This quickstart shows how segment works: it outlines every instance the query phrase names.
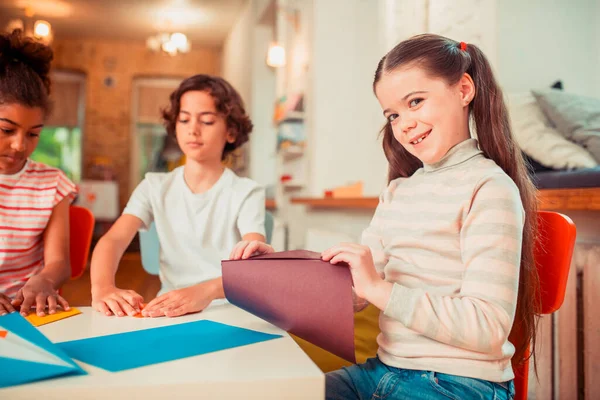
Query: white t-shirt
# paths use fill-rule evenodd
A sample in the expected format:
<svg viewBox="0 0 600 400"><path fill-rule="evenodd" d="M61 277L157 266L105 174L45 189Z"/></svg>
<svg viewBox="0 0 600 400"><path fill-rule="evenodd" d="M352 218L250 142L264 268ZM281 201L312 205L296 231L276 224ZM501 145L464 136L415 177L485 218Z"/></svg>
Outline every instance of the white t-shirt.
<svg viewBox="0 0 600 400"><path fill-rule="evenodd" d="M231 251L244 235L251 233L265 234L265 196L264 189L252 180L239 177L229 169L225 169L221 177L208 191L195 195L186 184L183 175L183 167L179 167L169 173L147 173L144 179L134 191L123 213L135 216L142 220L144 224L143 230L147 230L154 221L158 234L160 245L160 270L159 275L162 285L161 294L173 290L191 286L221 276L221 260L228 258Z"/></svg>

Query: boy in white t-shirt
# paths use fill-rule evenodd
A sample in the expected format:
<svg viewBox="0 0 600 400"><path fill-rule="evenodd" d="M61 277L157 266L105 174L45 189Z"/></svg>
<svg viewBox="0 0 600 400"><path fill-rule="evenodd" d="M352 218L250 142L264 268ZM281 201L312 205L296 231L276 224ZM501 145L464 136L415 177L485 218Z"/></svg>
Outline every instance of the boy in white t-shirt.
<svg viewBox="0 0 600 400"><path fill-rule="evenodd" d="M253 125L244 110L242 99L234 88L222 78L205 75L196 75L185 80L170 96L170 108L162 112L168 134L174 135L186 158L186 164L169 173L148 173L133 193L122 215L96 245L91 261L92 307L106 315L134 315L140 311L143 299L137 292L115 287L115 275L119 261L138 230L147 230L153 221L158 233L160 245L160 277L162 288L159 296L146 305L142 314L152 317L165 316L172 317L202 310L214 300L224 297L221 275L221 260L228 257L233 249L260 248L265 241L265 190L250 179L238 177L222 163L226 156L248 140Z"/></svg>

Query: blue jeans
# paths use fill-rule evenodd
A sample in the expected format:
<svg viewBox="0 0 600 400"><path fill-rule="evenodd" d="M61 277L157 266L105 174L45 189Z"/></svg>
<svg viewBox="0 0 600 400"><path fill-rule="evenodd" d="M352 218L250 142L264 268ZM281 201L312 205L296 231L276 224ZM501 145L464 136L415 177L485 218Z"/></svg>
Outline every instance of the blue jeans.
<svg viewBox="0 0 600 400"><path fill-rule="evenodd" d="M498 383L429 371L409 370L387 366L377 358L369 358L366 363L343 368L326 374L326 400L344 400L357 399L361 400L400 399L420 399L427 400L444 399L467 400L475 399L512 400L515 394L513 381Z"/></svg>

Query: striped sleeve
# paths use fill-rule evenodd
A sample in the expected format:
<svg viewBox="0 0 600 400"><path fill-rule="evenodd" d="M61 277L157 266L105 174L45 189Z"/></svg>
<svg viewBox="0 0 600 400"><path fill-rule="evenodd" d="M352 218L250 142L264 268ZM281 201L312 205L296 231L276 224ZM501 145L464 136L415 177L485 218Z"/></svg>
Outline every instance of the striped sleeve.
<svg viewBox="0 0 600 400"><path fill-rule="evenodd" d="M56 191L52 205L54 207L61 201L65 198L69 198L69 203L73 202L78 192L78 188L63 172L59 170L57 174Z"/></svg>
<svg viewBox="0 0 600 400"><path fill-rule="evenodd" d="M384 311L386 315L399 321L406 326L423 335L442 343L478 352L502 354L502 347L506 342L512 326L516 309L524 218L524 213L518 189L507 175L495 174L482 180L476 185L467 215L464 219L460 233L461 255L465 268L461 289L457 295L445 296L425 291L421 288L409 288L395 283L389 301Z"/></svg>

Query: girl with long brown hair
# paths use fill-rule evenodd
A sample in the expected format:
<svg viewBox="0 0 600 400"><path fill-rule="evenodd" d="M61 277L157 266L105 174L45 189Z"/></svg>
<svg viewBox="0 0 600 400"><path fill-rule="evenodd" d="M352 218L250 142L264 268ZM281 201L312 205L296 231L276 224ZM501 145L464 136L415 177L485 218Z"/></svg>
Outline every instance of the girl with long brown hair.
<svg viewBox="0 0 600 400"><path fill-rule="evenodd" d="M350 265L356 297L364 304L371 303L381 310L378 358L327 374L327 399L404 398L509 399L514 396L512 363L521 363L535 334L538 282L533 256L534 239L536 234L536 207L535 190L527 175L525 163L513 138L503 97L486 57L477 46L426 33L403 41L382 58L376 70L373 88L387 121L383 129L383 148L389 163L389 185L382 195L371 224L364 232L362 244L340 244L323 253L323 260ZM511 335L514 326L519 326L519 335Z"/></svg>

